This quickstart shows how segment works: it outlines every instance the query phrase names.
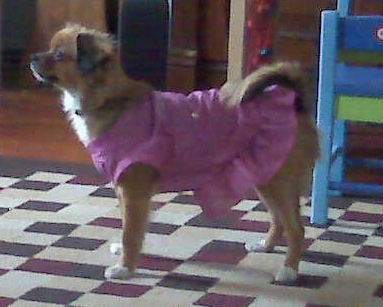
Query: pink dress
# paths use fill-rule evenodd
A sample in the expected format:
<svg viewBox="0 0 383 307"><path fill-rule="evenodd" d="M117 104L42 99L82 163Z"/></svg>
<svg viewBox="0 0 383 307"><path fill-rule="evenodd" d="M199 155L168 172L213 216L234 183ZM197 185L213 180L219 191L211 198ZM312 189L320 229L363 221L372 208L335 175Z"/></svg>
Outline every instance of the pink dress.
<svg viewBox="0 0 383 307"><path fill-rule="evenodd" d="M279 86L273 86L259 95L253 100L241 103L238 107L228 108L219 99L218 90L196 91L188 95L170 92L154 92L146 99L132 106L119 120L115 125L87 146L96 167L114 182L118 182L120 175L135 163L145 163L157 169L160 175L158 192L174 192L191 190L207 215L211 217L223 216L229 212L230 208L241 200L251 187L263 185L270 181L283 164L294 144L297 125L295 102L296 96L295 92Z"/></svg>

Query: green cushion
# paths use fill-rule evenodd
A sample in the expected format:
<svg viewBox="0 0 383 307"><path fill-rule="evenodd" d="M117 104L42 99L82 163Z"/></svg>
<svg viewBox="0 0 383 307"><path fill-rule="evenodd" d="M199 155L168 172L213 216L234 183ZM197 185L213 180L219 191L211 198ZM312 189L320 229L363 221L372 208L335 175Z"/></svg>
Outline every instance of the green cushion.
<svg viewBox="0 0 383 307"><path fill-rule="evenodd" d="M351 63L355 63L367 65L383 65L383 53L381 52L367 52L351 50L340 50L338 55L341 62Z"/></svg>
<svg viewBox="0 0 383 307"><path fill-rule="evenodd" d="M337 118L345 120L361 122L383 123L383 98L355 97L357 96L339 96L338 101Z"/></svg>

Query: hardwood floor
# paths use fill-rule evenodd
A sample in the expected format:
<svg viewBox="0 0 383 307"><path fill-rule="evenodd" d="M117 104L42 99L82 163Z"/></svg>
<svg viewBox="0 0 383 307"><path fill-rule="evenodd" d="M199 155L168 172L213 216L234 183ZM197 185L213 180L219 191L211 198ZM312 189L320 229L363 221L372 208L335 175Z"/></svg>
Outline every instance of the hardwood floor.
<svg viewBox="0 0 383 307"><path fill-rule="evenodd" d="M0 90L0 155L11 157L75 163L84 163L89 164L91 161L87 153L72 131L67 121L59 103L59 94L50 89L32 88L31 89L8 91L4 90Z"/></svg>

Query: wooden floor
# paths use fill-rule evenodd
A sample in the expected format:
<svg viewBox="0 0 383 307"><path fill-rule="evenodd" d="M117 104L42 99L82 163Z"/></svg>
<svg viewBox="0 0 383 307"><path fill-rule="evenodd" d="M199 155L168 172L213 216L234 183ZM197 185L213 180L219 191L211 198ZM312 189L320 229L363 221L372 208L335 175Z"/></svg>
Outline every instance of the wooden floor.
<svg viewBox="0 0 383 307"><path fill-rule="evenodd" d="M59 99L59 94L49 89L32 88L30 89L9 91L3 90L0 93L0 155L12 157L65 162L84 163L91 163L90 159L81 144L76 138L67 121L64 114L61 110Z"/></svg>

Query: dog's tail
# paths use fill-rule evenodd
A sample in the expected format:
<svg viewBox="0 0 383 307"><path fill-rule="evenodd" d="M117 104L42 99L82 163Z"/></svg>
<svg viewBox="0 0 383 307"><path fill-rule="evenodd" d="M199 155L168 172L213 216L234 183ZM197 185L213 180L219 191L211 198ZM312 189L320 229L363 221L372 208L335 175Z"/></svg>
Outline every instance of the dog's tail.
<svg viewBox="0 0 383 307"><path fill-rule="evenodd" d="M253 99L264 91L268 87L274 85L280 85L292 89L297 93L296 104L297 111L305 111L306 86L303 72L301 66L297 63L283 62L279 62L274 64L261 66L261 67L249 75L243 80L237 83L226 83L221 89L222 95L227 98L227 102L228 106L234 106L239 103Z"/></svg>

